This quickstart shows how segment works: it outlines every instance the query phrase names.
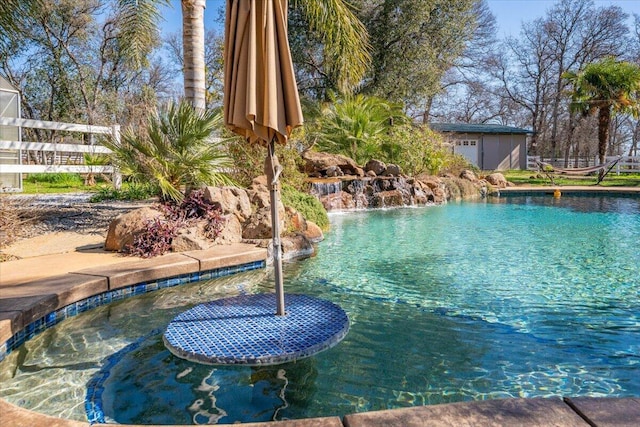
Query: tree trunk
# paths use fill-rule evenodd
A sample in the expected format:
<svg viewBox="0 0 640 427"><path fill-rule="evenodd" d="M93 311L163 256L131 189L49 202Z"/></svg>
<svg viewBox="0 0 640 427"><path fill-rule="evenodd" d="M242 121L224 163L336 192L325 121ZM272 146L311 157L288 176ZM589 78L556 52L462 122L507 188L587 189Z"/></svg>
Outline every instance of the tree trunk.
<svg viewBox="0 0 640 427"><path fill-rule="evenodd" d="M640 131L640 121L637 121L635 124L632 137L632 143L629 150L628 155L630 157L637 155L638 139Z"/></svg>
<svg viewBox="0 0 640 427"><path fill-rule="evenodd" d="M609 136L609 130L611 119L611 106L604 106L599 109L598 116L598 142L599 140L598 148L599 160L600 164L604 164L605 162L607 147Z"/></svg>
<svg viewBox="0 0 640 427"><path fill-rule="evenodd" d="M206 106L205 89L205 60L204 47L205 43L204 20L204 10L206 6L206 0L181 0L183 23L184 81L185 99L193 105L198 110L205 110Z"/></svg>

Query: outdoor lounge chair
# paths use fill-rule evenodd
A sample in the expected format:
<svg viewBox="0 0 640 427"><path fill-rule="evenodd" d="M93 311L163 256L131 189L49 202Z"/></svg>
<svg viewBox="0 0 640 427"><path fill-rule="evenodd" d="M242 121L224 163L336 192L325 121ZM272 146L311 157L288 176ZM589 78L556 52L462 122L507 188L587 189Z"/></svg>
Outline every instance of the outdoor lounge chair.
<svg viewBox="0 0 640 427"><path fill-rule="evenodd" d="M548 163L540 161L537 161L536 163L540 171L548 177L553 185L556 185L552 174L574 176L586 176L598 172L598 181L593 185L599 185L613 168L620 161L623 156L617 158L605 163L589 167L581 168L572 168L566 169L555 167Z"/></svg>

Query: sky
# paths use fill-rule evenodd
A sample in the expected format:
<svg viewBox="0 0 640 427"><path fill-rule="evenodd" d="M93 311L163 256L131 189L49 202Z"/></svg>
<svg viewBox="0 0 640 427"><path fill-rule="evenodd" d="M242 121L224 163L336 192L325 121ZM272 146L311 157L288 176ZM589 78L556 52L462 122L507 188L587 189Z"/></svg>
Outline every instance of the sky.
<svg viewBox="0 0 640 427"><path fill-rule="evenodd" d="M543 15L558 0L487 0L490 8L496 18L499 38L510 35L517 36L523 22L528 22ZM181 9L179 0L171 0L172 8L165 8L160 12L165 20L161 25L163 35L180 31L181 27ZM207 0L207 6L205 10L205 29L216 28L223 32L222 24L216 22L219 6L225 6L227 0ZM613 5L619 6L630 15L634 13L640 15L640 0L598 0L594 2L598 7Z"/></svg>
<svg viewBox="0 0 640 427"><path fill-rule="evenodd" d="M518 36L522 22L529 22L544 15L546 11L552 7L558 0L487 0L490 8L496 19L498 30L497 36L501 38L505 36ZM614 5L619 7L631 17L634 13L640 15L640 0L597 0L593 2L598 7L604 7Z"/></svg>

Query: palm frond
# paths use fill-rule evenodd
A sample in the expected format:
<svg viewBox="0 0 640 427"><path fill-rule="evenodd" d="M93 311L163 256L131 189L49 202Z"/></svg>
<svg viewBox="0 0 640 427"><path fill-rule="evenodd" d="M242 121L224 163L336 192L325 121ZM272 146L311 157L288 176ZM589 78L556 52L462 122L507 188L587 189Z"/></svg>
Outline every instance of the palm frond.
<svg viewBox="0 0 640 427"><path fill-rule="evenodd" d="M338 89L344 93L351 93L361 82L369 66L371 60L369 39L366 28L357 17L347 2L343 0L309 0L301 1L297 0L295 5L300 7L314 31L320 35L324 45L325 55L334 74L338 76Z"/></svg>
<svg viewBox="0 0 640 427"><path fill-rule="evenodd" d="M146 58L154 46L158 43L159 37L159 32L158 27L161 17L159 11L159 5L170 5L170 0L118 0L118 9L121 19L121 29L118 37L120 45L126 58L130 60L133 65L140 66L147 63Z"/></svg>

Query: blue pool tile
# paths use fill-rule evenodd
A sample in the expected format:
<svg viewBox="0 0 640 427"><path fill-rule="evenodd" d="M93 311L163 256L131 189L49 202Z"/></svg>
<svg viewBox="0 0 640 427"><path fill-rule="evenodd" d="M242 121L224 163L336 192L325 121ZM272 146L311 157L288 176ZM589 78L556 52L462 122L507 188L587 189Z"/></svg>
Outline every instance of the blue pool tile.
<svg viewBox="0 0 640 427"><path fill-rule="evenodd" d="M164 287L175 286L225 276L236 272L247 271L266 267L266 261L258 261L231 268L222 268L196 273L182 275L154 282L143 282L123 288L113 290L78 301L47 314L41 318L37 319L3 343L0 343L0 362L13 351L21 346L26 340L30 339L49 328L54 326L66 319L82 312L132 296L154 291Z"/></svg>
<svg viewBox="0 0 640 427"><path fill-rule="evenodd" d="M333 346L343 339L349 328L349 321L347 315L339 306L327 301L303 295L285 294L286 316L275 316L276 301L274 294L259 294L257 295L245 295L213 301L199 305L177 316L169 325L163 337L166 346L174 355L196 362L210 364L232 364L265 365L283 363L310 356Z"/></svg>

